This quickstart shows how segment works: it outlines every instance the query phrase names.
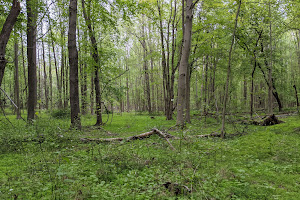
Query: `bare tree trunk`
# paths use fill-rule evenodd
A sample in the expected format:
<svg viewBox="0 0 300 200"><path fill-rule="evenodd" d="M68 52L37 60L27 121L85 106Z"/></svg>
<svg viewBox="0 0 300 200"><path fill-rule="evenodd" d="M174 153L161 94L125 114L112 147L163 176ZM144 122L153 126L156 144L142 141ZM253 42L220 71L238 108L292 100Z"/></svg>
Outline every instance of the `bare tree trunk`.
<svg viewBox="0 0 300 200"><path fill-rule="evenodd" d="M41 82L41 69L40 56L39 52L40 54L39 48L37 51L38 54L37 59L38 63L37 70L37 77L38 83L37 88L38 88L37 92L38 108L39 110L43 109L41 108L42 102L42 97Z"/></svg>
<svg viewBox="0 0 300 200"><path fill-rule="evenodd" d="M97 120L95 125L98 126L102 125L103 124L102 120L101 105L101 93L100 88L99 73L99 69L100 67L98 51L96 37L95 39L95 34L92 27L91 21L89 17L86 12L85 8L85 4L84 0L82 0L82 3L83 13L86 23L87 27L89 31L89 36L91 41L92 47L92 56L96 64L96 65L94 68L95 75L94 78L95 89L96 97L96 108Z"/></svg>
<svg viewBox="0 0 300 200"><path fill-rule="evenodd" d="M91 76L91 89L90 100L90 104L91 108L90 106L91 114L92 115L94 115L94 73L92 73Z"/></svg>
<svg viewBox="0 0 300 200"><path fill-rule="evenodd" d="M191 123L190 108L190 85L191 71L191 67L189 64L188 67L186 79L186 99L185 110L186 108L185 116L185 120L187 123Z"/></svg>
<svg viewBox="0 0 300 200"><path fill-rule="evenodd" d="M45 104L46 111L47 109L48 111L49 105L49 96L48 92L47 79L46 62L45 57L45 49L43 39L42 41L42 48L43 64L44 74L43 78L44 86Z"/></svg>
<svg viewBox="0 0 300 200"><path fill-rule="evenodd" d="M186 0L186 12L184 26L184 31L182 52L181 57L179 69L178 88L178 93L177 114L177 119L176 124L182 126L183 128L185 120L184 116L186 113L186 91L187 87L186 80L187 80L186 76L189 76L188 71L189 65L188 61L189 61L190 48L191 44L192 28L193 13L193 9L194 5L192 0Z"/></svg>
<svg viewBox="0 0 300 200"><path fill-rule="evenodd" d="M127 75L126 78L126 92L127 104L126 102L127 106L127 112L131 111L130 110L130 106L129 91L129 75ZM127 60L125 61L126 63L126 70L128 71L129 70L127 62Z"/></svg>
<svg viewBox="0 0 300 200"><path fill-rule="evenodd" d="M150 85L149 74L148 63L146 58L148 53L146 44L145 35L145 30L144 32L145 27L143 24L142 29L142 36L141 43L143 47L143 63L145 79L145 91L147 102L147 109L149 114L151 114L152 110L151 105L151 98Z"/></svg>
<svg viewBox="0 0 300 200"><path fill-rule="evenodd" d="M59 71L57 63L55 47L54 40L52 39L51 41L53 54L54 60L55 69L56 77L56 83L58 91L58 108L61 109L62 107L62 90L61 86L62 87L59 76ZM52 31L53 30L50 30L51 37L52 38L53 38ZM50 24L50 29L51 29L51 22Z"/></svg>
<svg viewBox="0 0 300 200"><path fill-rule="evenodd" d="M22 59L23 73L24 81L25 85L23 91L24 92L25 90L25 98L27 101L28 95L28 89L26 73L25 61L24 48L24 44L22 35L22 31L20 34L21 38L21 51ZM26 102L25 104L27 104Z"/></svg>
<svg viewBox="0 0 300 200"><path fill-rule="evenodd" d="M206 56L204 61L205 65L204 78L205 87L204 85L204 101L203 110L205 117L207 114L207 109L208 105L207 101L208 97L207 98L208 94L207 96L208 90L208 67L209 63L208 63L209 61L208 56Z"/></svg>
<svg viewBox="0 0 300 200"><path fill-rule="evenodd" d="M16 110L17 119L19 119L21 118L20 107L19 89L19 72L18 55L18 41L15 37L14 51L15 61L14 60L15 68L15 74L14 81L15 79L14 88L14 93L15 93L14 97L16 105L17 106L15 110Z"/></svg>
<svg viewBox="0 0 300 200"><path fill-rule="evenodd" d="M70 69L70 88L72 88L72 90L70 90L70 94L71 116L71 127L75 127L76 128L81 129L81 123L79 115L80 111L79 107L78 74L78 54L76 46L76 32L77 10L77 0L70 0L69 13L69 22L68 41L69 59Z"/></svg>
<svg viewBox="0 0 300 200"><path fill-rule="evenodd" d="M49 56L49 81L50 97L49 96L50 104L50 110L52 110L53 106L53 94L52 79L52 70L51 55L51 51L50 44L48 44L48 49L49 53L48 58Z"/></svg>
<svg viewBox="0 0 300 200"><path fill-rule="evenodd" d="M294 91L295 89L295 95L296 101L297 111L299 115L299 108L300 104L299 103L298 94L297 90L296 85L293 85Z"/></svg>
<svg viewBox="0 0 300 200"><path fill-rule="evenodd" d="M271 5L269 1L269 15L270 19L269 20L270 38L270 61L268 73L268 80L269 84L268 91L268 111L271 116L273 113L273 93L272 72L272 67L273 69L272 62L273 64L272 57L272 27L271 10Z"/></svg>
<svg viewBox="0 0 300 200"><path fill-rule="evenodd" d="M239 0L239 3L237 11L235 20L235 24L232 37L232 40L229 52L228 66L227 71L226 85L225 88L224 103L222 115L222 122L221 133L221 137L224 138L225 136L225 116L227 103L228 95L228 91L230 78L231 68L231 61L232 51L234 43L237 26L237 23L239 14L242 1L243 0Z"/></svg>
<svg viewBox="0 0 300 200"><path fill-rule="evenodd" d="M246 77L244 74L243 86L244 84L243 93L243 99L245 107L246 107L247 101L247 82Z"/></svg>
<svg viewBox="0 0 300 200"><path fill-rule="evenodd" d="M13 4L9 14L2 28L0 35L0 87L4 76L5 67L7 62L7 60L5 59L6 47L7 43L10 37L11 32L16 22L18 16L20 12L20 2L17 0L13 0Z"/></svg>
<svg viewBox="0 0 300 200"><path fill-rule="evenodd" d="M26 1L27 9L27 46L28 68L28 99L27 106L28 110L27 113L27 117L28 121L32 121L34 119L35 115L35 109L37 101L37 83L36 85L37 80L36 69L37 69L36 64L36 29L37 11L36 11L32 0L28 0Z"/></svg>

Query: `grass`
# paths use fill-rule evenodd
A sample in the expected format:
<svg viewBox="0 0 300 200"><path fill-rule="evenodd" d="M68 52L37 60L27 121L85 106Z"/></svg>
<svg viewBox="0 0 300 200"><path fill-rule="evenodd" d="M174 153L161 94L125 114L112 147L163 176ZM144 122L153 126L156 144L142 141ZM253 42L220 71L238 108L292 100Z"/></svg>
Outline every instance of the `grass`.
<svg viewBox="0 0 300 200"><path fill-rule="evenodd" d="M241 136L223 140L219 138L196 138L192 137L179 140L169 140L177 150L173 152L166 142L157 136L152 136L146 139L129 142L118 142L107 144L85 143L80 142L79 138L86 137L100 138L109 137L125 137L146 132L155 127L161 130L168 130L176 121L166 121L163 116L157 116L153 119L146 115L130 113L116 114L103 128L109 132L91 127L95 121L95 116L82 116L82 123L84 127L82 131L69 131L70 120L64 117L57 118L45 113L39 113L39 119L32 125L27 125L23 120L16 120L14 115L8 116L13 126L0 116L0 199L170 199L299 199L300 187L300 128L300 117L291 117L283 119L286 123L269 127L251 126L246 127L239 124L229 124L227 130L229 134L245 129L248 134ZM177 130L173 129L170 133L179 137L203 134L208 134L220 128L220 122L213 118L204 119L195 116L186 130ZM181 187L186 186L193 191L189 193L183 191L178 195L175 189L163 187L168 182Z"/></svg>

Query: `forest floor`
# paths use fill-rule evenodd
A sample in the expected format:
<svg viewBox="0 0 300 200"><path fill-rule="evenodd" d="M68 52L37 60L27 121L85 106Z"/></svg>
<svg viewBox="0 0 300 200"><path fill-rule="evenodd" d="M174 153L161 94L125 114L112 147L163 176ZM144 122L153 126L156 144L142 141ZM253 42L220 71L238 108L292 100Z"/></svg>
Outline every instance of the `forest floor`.
<svg viewBox="0 0 300 200"><path fill-rule="evenodd" d="M22 120L16 120L14 115L8 115L11 124L0 114L0 199L152 199L283 199L299 199L300 185L300 116L294 116L279 118L287 123L271 126L264 126L244 125L238 122L238 117L228 116L227 134L233 134L244 131L244 135L222 139L217 137L199 138L195 136L220 131L220 120L210 117L205 118L195 115L192 120L192 124L188 124L186 129L170 128L175 124L174 120L168 121L162 116L154 116L154 120L145 114L130 113L116 114L100 129L92 126L95 121L95 116L88 115L82 117L83 130L79 131L69 129L70 121L67 115L60 118L56 114L42 113L33 125L28 125ZM147 132L154 128L169 133L181 139L168 139L176 150L172 150L166 140L156 135L140 140L103 143L85 142L80 138L100 138L127 137Z"/></svg>

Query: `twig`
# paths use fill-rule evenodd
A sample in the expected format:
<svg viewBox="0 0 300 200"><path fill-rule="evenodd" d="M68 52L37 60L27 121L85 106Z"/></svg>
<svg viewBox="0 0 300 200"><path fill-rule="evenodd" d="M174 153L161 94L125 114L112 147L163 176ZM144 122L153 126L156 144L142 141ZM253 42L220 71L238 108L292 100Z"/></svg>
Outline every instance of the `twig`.
<svg viewBox="0 0 300 200"><path fill-rule="evenodd" d="M4 90L0 87L0 89L8 98L17 109L19 108L17 106L14 102Z"/></svg>

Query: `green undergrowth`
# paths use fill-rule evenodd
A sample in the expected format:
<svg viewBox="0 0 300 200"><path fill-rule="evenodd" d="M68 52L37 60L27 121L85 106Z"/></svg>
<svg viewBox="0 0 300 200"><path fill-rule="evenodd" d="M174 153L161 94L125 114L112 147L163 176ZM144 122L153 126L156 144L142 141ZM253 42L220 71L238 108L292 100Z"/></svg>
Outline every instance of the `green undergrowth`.
<svg viewBox="0 0 300 200"><path fill-rule="evenodd" d="M229 139L189 137L219 131L221 122L218 118L194 116L191 123L183 130L173 127L175 120L166 121L165 117L156 115L154 119L145 114L127 113L110 115L108 121L106 114L103 120L108 122L101 128L94 127L95 116L82 116L82 130L69 130L70 122L68 118L63 116L58 118L48 113L40 113L37 120L32 125L28 125L22 120L16 120L14 115L7 116L10 122L0 115L0 199L299 199L300 187L300 118L295 116L282 119L285 123L269 127L241 125L238 118L228 116L227 127L227 135L244 131L242 136L227 137ZM169 140L176 149L172 151L165 140L154 135L147 139L128 142L118 142L97 144L93 142L87 143L82 142L79 138L99 138L126 137L150 131L154 127L181 138L180 140ZM165 183L170 183L176 186L166 189ZM186 188L190 189L191 193L187 192Z"/></svg>

